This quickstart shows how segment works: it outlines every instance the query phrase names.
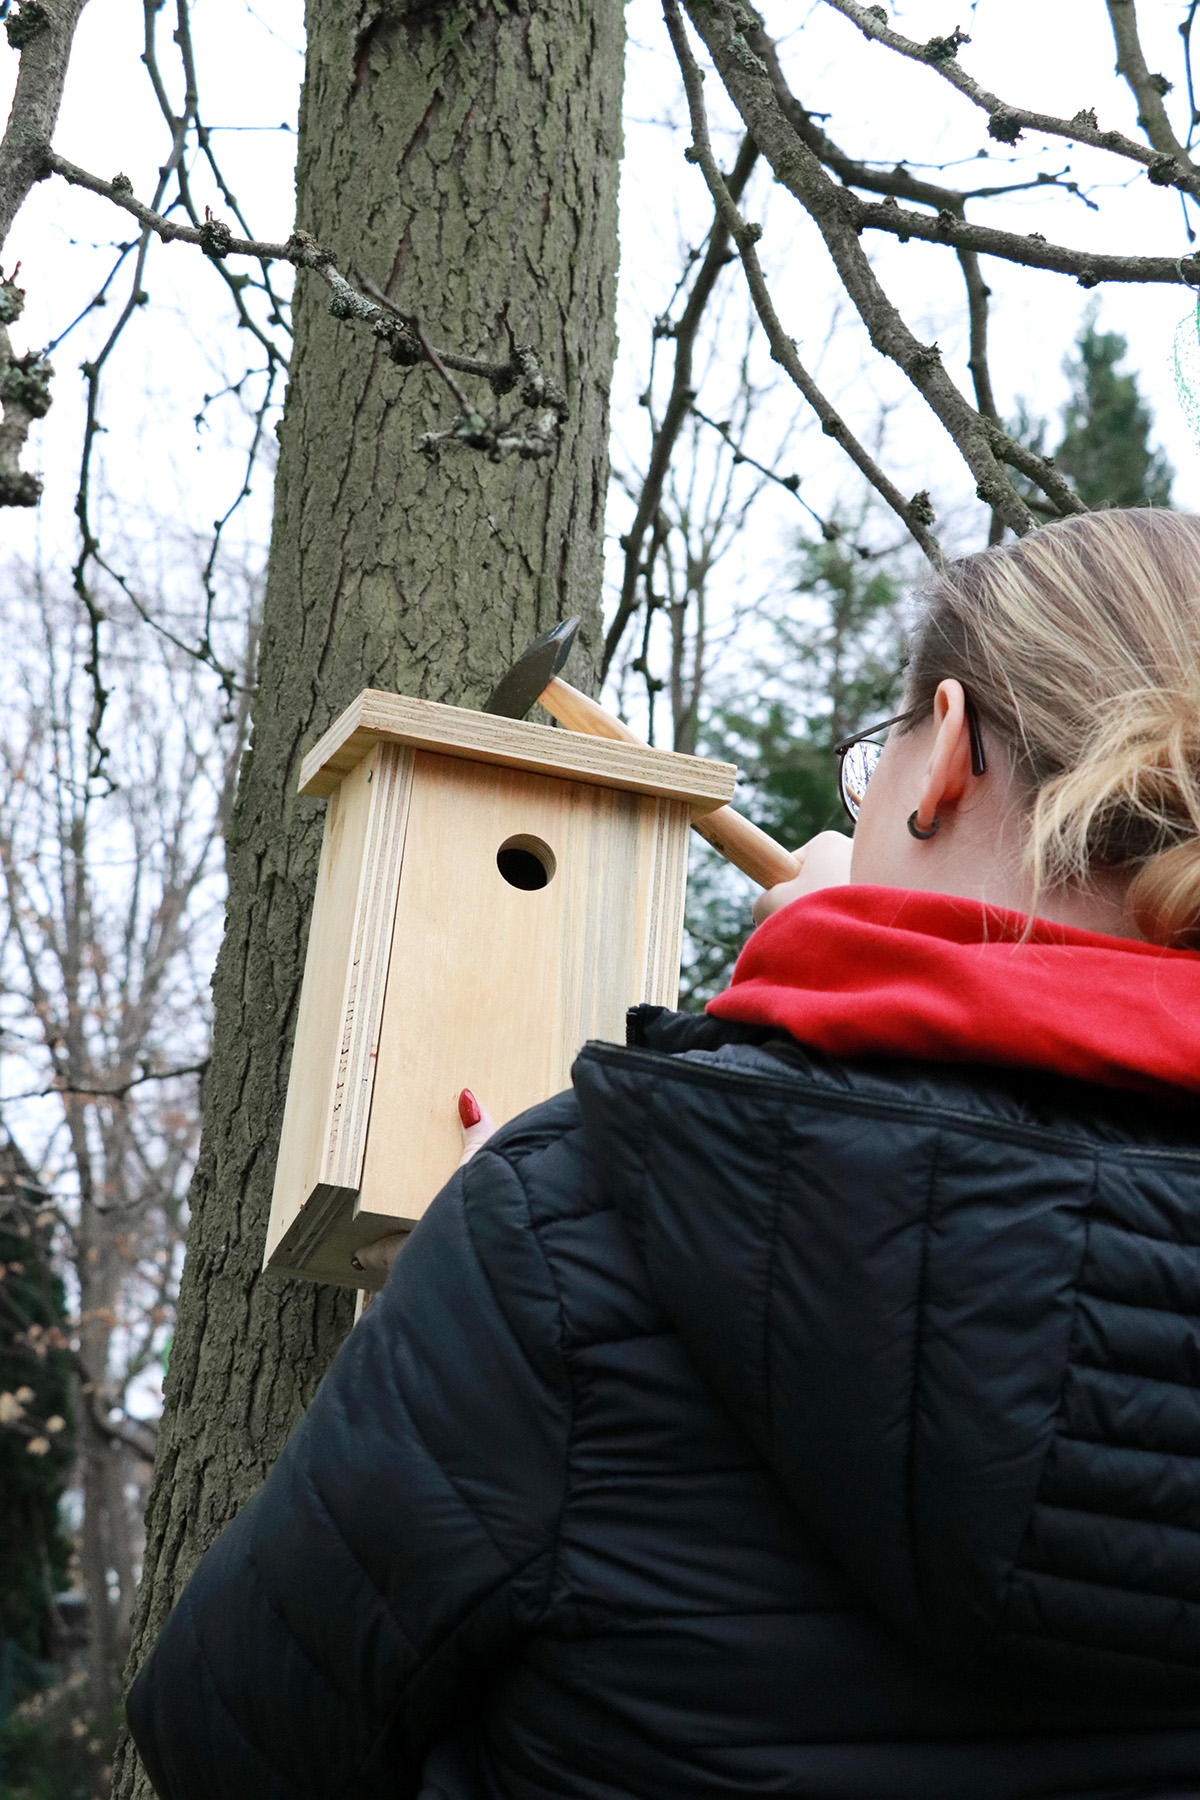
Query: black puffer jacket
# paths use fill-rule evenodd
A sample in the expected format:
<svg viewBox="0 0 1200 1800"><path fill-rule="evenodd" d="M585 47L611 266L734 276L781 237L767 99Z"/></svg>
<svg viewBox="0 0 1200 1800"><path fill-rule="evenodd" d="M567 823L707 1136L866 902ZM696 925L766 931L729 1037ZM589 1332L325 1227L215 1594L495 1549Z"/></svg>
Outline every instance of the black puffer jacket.
<svg viewBox="0 0 1200 1800"><path fill-rule="evenodd" d="M903 1064L836 1064L776 1034L640 1010L633 1047L588 1046L569 1093L513 1122L438 1197L263 1488L204 1560L130 1696L130 1721L157 1788L167 1800L466 1800L696 1800L697 1796L790 1795L815 1800L990 1800L1200 1796L1200 1133L1194 1108L1175 1114L1070 1083Z"/></svg>

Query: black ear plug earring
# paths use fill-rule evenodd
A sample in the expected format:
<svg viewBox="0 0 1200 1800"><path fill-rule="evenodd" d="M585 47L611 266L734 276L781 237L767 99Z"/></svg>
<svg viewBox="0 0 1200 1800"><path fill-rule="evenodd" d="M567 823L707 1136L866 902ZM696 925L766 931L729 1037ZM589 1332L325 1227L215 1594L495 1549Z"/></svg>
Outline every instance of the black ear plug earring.
<svg viewBox="0 0 1200 1800"><path fill-rule="evenodd" d="M936 814L927 830L918 824L918 809L914 809L907 821L907 828L913 838L924 841L933 838L939 829L940 820Z"/></svg>

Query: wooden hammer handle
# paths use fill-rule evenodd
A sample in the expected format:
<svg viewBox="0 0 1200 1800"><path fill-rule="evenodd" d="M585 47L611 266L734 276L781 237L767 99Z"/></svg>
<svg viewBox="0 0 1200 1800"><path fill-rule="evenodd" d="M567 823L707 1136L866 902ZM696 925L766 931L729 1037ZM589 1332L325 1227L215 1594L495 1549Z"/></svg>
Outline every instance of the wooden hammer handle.
<svg viewBox="0 0 1200 1800"><path fill-rule="evenodd" d="M727 858L765 889L799 875L802 862L746 818L727 805L692 819L693 828ZM638 744L642 742L626 725L593 700L558 677L553 677L539 698L541 705L563 726L582 733Z"/></svg>

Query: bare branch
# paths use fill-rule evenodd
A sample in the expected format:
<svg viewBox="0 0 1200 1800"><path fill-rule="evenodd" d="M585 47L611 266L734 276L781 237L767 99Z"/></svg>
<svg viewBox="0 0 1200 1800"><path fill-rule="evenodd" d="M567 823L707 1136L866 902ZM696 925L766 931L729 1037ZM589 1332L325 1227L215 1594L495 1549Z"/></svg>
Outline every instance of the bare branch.
<svg viewBox="0 0 1200 1800"><path fill-rule="evenodd" d="M43 0L39 7L21 6L7 22L6 29L10 44L20 50L19 72L5 134L0 143L0 248L2 252L14 219L33 185L45 175L45 147L50 143L57 120L74 32L87 0Z"/></svg>
<svg viewBox="0 0 1200 1800"><path fill-rule="evenodd" d="M124 1099L135 1088L145 1083L170 1080L192 1075L204 1076L209 1066L209 1057L201 1061L160 1071L142 1070L119 1084L107 1086L77 1084L64 1080L56 1080L43 1087L4 1096L4 1106L19 1101L62 1095L75 1095L96 1098Z"/></svg>
<svg viewBox="0 0 1200 1800"><path fill-rule="evenodd" d="M46 414L51 404L49 381L54 371L46 358L35 351L18 358L14 353L6 326L19 316L24 304L24 292L16 283L15 274L6 280L0 268L0 406L4 411L0 424L0 505L33 506L41 496L41 480L21 468L21 458L32 423Z"/></svg>
<svg viewBox="0 0 1200 1800"><path fill-rule="evenodd" d="M1105 281L1192 286L1200 285L1200 257L1145 257L1081 251L1047 241L1041 234L1019 234L972 223L946 207L934 218L903 209L891 198L877 205L864 202L844 191L841 199L846 218L856 232L866 229L882 230L904 241L913 238L976 254L985 253L1022 266L1071 275L1087 290Z"/></svg>
<svg viewBox="0 0 1200 1800"><path fill-rule="evenodd" d="M935 567L944 560L940 546L930 530L931 516L927 495L908 500L861 445L799 360L794 342L784 331L774 307L755 248L761 229L747 224L729 194L712 152L702 94L702 74L688 45L677 0L664 0L664 14L683 76L694 138L689 157L699 165L714 201L739 252L754 305L767 337L773 359L778 361L815 411L826 434L834 438L908 529Z"/></svg>
<svg viewBox="0 0 1200 1800"><path fill-rule="evenodd" d="M973 251L959 250L958 257L967 292L969 328L969 344L968 365L971 373L978 412L998 426L1002 426L992 387L987 344L990 290L983 278L977 255ZM998 543L1003 538L1004 521L993 511L989 533L989 543Z"/></svg>
<svg viewBox="0 0 1200 1800"><path fill-rule="evenodd" d="M1020 536L1034 527L1035 518L1013 486L995 452L992 427L966 401L943 366L938 346L920 343L886 294L863 250L846 203L861 204L832 180L790 125L779 104L766 64L750 50L738 28L749 10L728 0L685 0L692 22L713 58L727 91L780 181L794 195L819 228L846 292L860 314L875 349L898 365L944 426L974 477L978 496ZM694 133L703 125L702 76L687 45L677 0L664 0L664 8L688 94ZM764 295L766 290L752 245L762 228L743 228L739 246L749 276L748 248ZM698 137L692 155L704 165L704 153ZM912 514L912 504L903 502L905 523Z"/></svg>
<svg viewBox="0 0 1200 1800"><path fill-rule="evenodd" d="M1139 37L1134 0L1106 0L1117 54L1116 72L1125 79L1138 105L1138 122L1155 150L1172 159L1181 167L1196 172L1186 149L1175 135L1163 102L1172 85L1163 75L1149 72Z"/></svg>
<svg viewBox="0 0 1200 1800"><path fill-rule="evenodd" d="M335 317L364 323L387 345L392 359L404 367L427 361L452 392L461 410L459 418L445 430L423 435L418 446L430 452L451 441L484 450L490 455L543 456L555 446L558 423L567 415L567 397L542 373L532 346L514 343L508 363L481 366L496 393L518 387L521 404L540 414L532 426L522 429L516 420L484 417L450 373L451 366L478 365L478 359L465 359L433 347L417 317L361 292L338 271L334 256L304 232L294 232L283 244L236 237L224 223L211 217L199 226L180 224L135 200L128 178L120 175L107 182L48 150L45 168L123 208L164 242L192 243L218 262L229 256L252 256L261 262L284 261L317 274L332 290L330 310Z"/></svg>
<svg viewBox="0 0 1200 1800"><path fill-rule="evenodd" d="M1200 258L1130 257L1100 253L1085 253L1047 242L1041 234L1016 234L967 222L964 202L1054 185L1055 178L961 190L936 184L912 175L902 164L888 170L875 169L850 157L835 143L789 89L774 43L756 16L746 30L746 44L766 67L780 110L805 145L844 184L887 196L883 206L871 206L846 196L847 215L857 229L881 229L905 241L910 238L947 245L963 255L992 254L1017 264L1071 275L1086 289L1105 281L1194 285L1200 282ZM899 198L937 209L935 221L900 209ZM1078 194L1078 183L1062 184Z"/></svg>
<svg viewBox="0 0 1200 1800"><path fill-rule="evenodd" d="M210 218L199 226L182 224L165 216L135 198L129 177L119 174L110 181L90 173L45 147L41 164L43 175L56 174L70 183L105 198L130 214L165 243L182 242L198 246L215 260L230 255L244 255L267 261L286 261L302 267L318 268L323 259L332 262L332 253L322 252L314 241L298 233L284 243L263 242L236 236L222 222Z"/></svg>
<svg viewBox="0 0 1200 1800"><path fill-rule="evenodd" d="M58 115L74 32L86 0L41 0L38 6L21 6L5 23L10 46L20 50L20 64L10 113L0 148L0 253L17 213L33 185L44 176L44 146L50 142ZM0 505L35 506L42 490L40 479L21 469L20 462L32 423L49 409L50 364L40 357L15 358L7 328L19 315L24 296L12 277L7 283L0 271L0 407L4 408L0 431Z"/></svg>
<svg viewBox="0 0 1200 1800"><path fill-rule="evenodd" d="M999 424L990 424L990 431L997 457L1039 485L1052 504L1054 513L1060 516L1083 513L1089 509L1063 476L1059 474L1052 459L1040 455L1007 434Z"/></svg>
<svg viewBox="0 0 1200 1800"><path fill-rule="evenodd" d="M693 356L698 329L719 274L729 257L729 228L719 209L708 237L707 249L679 321L669 328L676 345L672 385L663 419L655 435L633 522L622 540L624 563L620 598L605 640L600 679L604 679L636 608L637 586L647 531L656 515L674 448L693 399L692 380ZM733 204L739 200L759 153L753 140L748 134L741 144L732 170L724 184Z"/></svg>
<svg viewBox="0 0 1200 1800"><path fill-rule="evenodd" d="M153 1463L158 1439L157 1423L136 1419L125 1413L113 1420L99 1392L91 1371L82 1356L76 1351L72 1360L87 1407L88 1424L106 1441L122 1445L144 1460Z"/></svg>
<svg viewBox="0 0 1200 1800"><path fill-rule="evenodd" d="M1030 180L961 190L936 184L913 174L901 162L890 169L877 168L852 158L829 137L817 117L810 113L790 90L780 63L776 46L757 15L746 15L745 32L748 48L764 63L780 105L793 128L823 164L845 184L961 214L964 202L971 198L990 198L1052 185L1061 187L1083 199L1095 211L1095 203L1085 197L1076 182L1041 174Z"/></svg>
<svg viewBox="0 0 1200 1800"><path fill-rule="evenodd" d="M1006 103L969 77L957 62L957 51L970 38L957 31L949 37L934 38L921 45L890 28L883 6L863 6L856 0L825 0L859 28L865 36L933 70L989 116L988 134L1002 143L1012 143L1027 129L1119 154L1144 166L1155 185L1172 185L1200 199L1200 177L1188 162L1181 166L1173 154L1150 148L1114 130L1100 131L1093 111L1083 107L1069 121Z"/></svg>

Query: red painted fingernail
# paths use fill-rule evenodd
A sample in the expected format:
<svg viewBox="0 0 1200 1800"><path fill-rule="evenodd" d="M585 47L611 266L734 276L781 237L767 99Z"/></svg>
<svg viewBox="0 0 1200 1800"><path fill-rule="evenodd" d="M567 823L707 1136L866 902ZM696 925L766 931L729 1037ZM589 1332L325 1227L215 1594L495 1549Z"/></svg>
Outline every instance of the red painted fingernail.
<svg viewBox="0 0 1200 1800"><path fill-rule="evenodd" d="M463 1089L459 1095L458 1104L458 1110L461 1123L464 1129L468 1129L480 1123L482 1118L482 1112L472 1092L468 1089Z"/></svg>
<svg viewBox="0 0 1200 1800"><path fill-rule="evenodd" d="M356 1271L361 1272L363 1268L362 1263L357 1255L353 1255L351 1259L351 1267Z"/></svg>

